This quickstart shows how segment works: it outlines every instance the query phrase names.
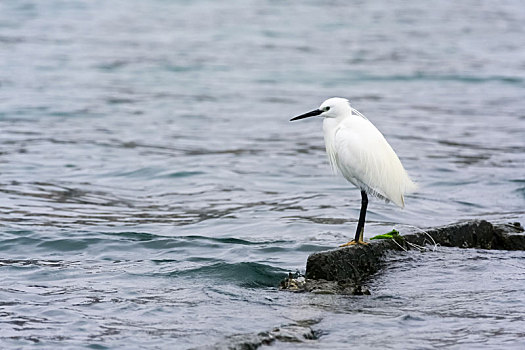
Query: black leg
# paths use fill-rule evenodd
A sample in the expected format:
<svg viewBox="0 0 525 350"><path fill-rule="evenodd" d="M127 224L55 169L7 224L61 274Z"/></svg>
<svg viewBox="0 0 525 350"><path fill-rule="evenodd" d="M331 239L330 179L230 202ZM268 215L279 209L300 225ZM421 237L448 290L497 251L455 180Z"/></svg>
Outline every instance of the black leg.
<svg viewBox="0 0 525 350"><path fill-rule="evenodd" d="M365 191L361 191L361 195L362 199L361 206L360 215L359 219L355 236L355 242L359 242L364 231L365 219L368 202L368 198L366 193Z"/></svg>

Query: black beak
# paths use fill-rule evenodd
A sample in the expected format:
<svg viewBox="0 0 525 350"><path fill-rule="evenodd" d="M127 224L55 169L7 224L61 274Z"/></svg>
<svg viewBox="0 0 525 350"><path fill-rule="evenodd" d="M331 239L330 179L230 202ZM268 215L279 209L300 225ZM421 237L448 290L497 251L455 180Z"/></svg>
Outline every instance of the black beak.
<svg viewBox="0 0 525 350"><path fill-rule="evenodd" d="M316 110L311 111L307 113L297 116L291 119L290 121L293 121L302 119L306 118L320 115L320 114L324 112L316 108Z"/></svg>

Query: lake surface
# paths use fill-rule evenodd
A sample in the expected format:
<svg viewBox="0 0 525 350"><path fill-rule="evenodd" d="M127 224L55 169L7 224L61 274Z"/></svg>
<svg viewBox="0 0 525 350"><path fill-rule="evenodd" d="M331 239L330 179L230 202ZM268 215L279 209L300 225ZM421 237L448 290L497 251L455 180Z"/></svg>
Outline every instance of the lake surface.
<svg viewBox="0 0 525 350"><path fill-rule="evenodd" d="M371 199L365 238L396 228L402 232L474 218L503 222L525 221L525 7L521 1L443 3L374 1L287 2L279 1L0 1L0 348L5 349L184 349L217 344L237 334L252 334L307 320L320 337L303 344L275 343L273 348L376 349L525 349L525 252L466 250L439 247L434 251L412 252L390 257L387 269L370 280L371 296L340 296L285 293L276 288L287 272L303 271L308 254L338 246L353 237L360 206L359 191L330 173L324 149L320 119L289 123L289 118L317 107L326 97L345 96L383 132L421 189L406 198L406 209Z"/></svg>

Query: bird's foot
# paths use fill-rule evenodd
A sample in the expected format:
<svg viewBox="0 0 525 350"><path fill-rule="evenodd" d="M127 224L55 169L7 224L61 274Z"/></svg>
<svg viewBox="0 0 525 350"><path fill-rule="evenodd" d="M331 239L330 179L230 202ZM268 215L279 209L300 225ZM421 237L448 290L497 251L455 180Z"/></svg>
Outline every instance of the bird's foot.
<svg viewBox="0 0 525 350"><path fill-rule="evenodd" d="M361 239L360 238L357 242L354 240L351 241L344 244L340 245L340 247L345 247L355 245L367 245L370 243L365 242Z"/></svg>

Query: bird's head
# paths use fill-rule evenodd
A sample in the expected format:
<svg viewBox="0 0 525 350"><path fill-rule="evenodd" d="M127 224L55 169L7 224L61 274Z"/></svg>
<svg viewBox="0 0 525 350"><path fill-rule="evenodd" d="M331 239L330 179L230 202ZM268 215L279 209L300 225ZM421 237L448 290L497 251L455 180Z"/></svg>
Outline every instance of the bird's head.
<svg viewBox="0 0 525 350"><path fill-rule="evenodd" d="M293 121L315 116L319 116L325 118L337 118L343 116L352 114L352 110L350 106L349 102L346 98L333 97L323 102L318 109L309 112L298 116L291 119L290 121Z"/></svg>

